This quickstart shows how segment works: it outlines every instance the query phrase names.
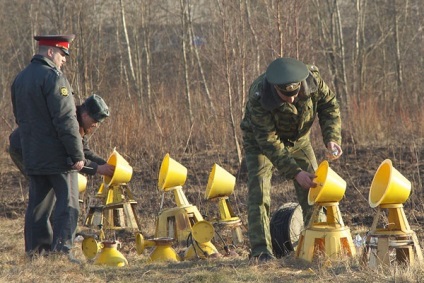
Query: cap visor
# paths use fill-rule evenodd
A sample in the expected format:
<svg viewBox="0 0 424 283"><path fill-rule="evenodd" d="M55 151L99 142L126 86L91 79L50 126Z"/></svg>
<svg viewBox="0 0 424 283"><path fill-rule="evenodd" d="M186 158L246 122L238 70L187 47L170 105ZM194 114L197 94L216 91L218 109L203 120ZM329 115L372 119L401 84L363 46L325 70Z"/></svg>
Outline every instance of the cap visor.
<svg viewBox="0 0 424 283"><path fill-rule="evenodd" d="M69 53L69 49L61 48L60 48L65 54L65 55L69 56L70 54Z"/></svg>

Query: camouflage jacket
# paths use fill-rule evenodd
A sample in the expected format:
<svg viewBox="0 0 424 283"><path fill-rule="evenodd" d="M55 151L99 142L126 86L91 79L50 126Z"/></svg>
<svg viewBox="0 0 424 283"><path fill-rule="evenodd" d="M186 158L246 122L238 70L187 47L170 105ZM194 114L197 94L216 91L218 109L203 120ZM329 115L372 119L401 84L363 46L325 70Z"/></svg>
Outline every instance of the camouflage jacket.
<svg viewBox="0 0 424 283"><path fill-rule="evenodd" d="M308 65L310 72L309 77L303 82L300 92L296 100L293 104L283 103L272 110L266 110L261 103L261 97L268 91L273 91L273 87L266 80L264 73L256 79L250 87L248 100L245 110L245 114L240 126L243 132L244 143L253 144L258 147L263 154L268 157L275 167L289 179L293 179L296 175L301 170L295 161L289 154L288 148L298 143L309 142L309 137L310 131L316 117L318 117L323 139L325 145L331 141L341 144L341 122L339 105L335 95L321 78L319 71L315 66Z"/></svg>

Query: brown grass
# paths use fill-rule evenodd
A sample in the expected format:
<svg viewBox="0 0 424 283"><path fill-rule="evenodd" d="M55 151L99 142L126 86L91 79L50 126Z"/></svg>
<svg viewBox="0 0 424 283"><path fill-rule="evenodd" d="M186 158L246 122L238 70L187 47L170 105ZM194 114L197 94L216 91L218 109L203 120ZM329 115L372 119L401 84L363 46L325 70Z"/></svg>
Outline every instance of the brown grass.
<svg viewBox="0 0 424 283"><path fill-rule="evenodd" d="M216 259L185 261L177 263L149 263L148 258L151 248L146 249L143 255L137 255L133 239L125 242L120 250L128 260L129 265L121 268L94 265L92 261L87 261L82 254L80 243L76 243L74 254L85 263L81 266L72 265L65 259L40 258L30 261L24 256L23 245L23 217L26 194L26 182L13 166L4 153L1 162L7 170L3 170L1 175L2 185L2 205L0 210L1 240L0 282L172 282L354 282L422 282L424 278L424 269L422 265L414 265L406 268L395 266L373 270L359 263L359 257L329 264L326 260L319 258L312 263L307 263L297 259L292 255L266 265L252 266L248 263L248 243L236 249L239 256ZM359 150L354 154L346 152L349 162L333 164L336 169L342 171L344 175L351 170L352 178L346 178L351 189L340 205L346 224L350 226L353 235L366 233L370 224L365 216L371 217L374 212L367 207L363 188L372 176L373 170L378 162L372 158L365 160L369 151L365 155ZM131 189L136 196L143 234L147 237L154 236L154 220L159 208L161 194L156 188L157 179L152 172L144 173L137 168L131 181ZM201 156L193 155L187 158L182 157L181 161L189 167L189 175L185 192L188 199L204 213L210 215L214 213L215 204L203 201L203 195L207 180L208 169L198 170L200 161L206 164L216 157L207 155ZM246 188L244 184L244 176L240 173L235 194L230 198L236 212L246 224ZM273 212L280 204L290 201L294 201L291 184L276 177L274 181L276 188L273 192ZM420 209L411 211L409 204L407 214L415 230L420 233L422 228L415 226L422 221L422 207L420 202ZM350 162L356 164L354 156L361 160L361 165L368 161L368 169L365 180L358 180L359 174L354 174L359 168L348 167ZM88 194L95 195L99 182L98 177L90 179ZM164 207L174 207L173 196L165 195ZM349 204L348 199L357 199L357 202ZM18 188L21 181L22 191ZM401 155L406 156L406 149ZM179 252L182 247L175 247ZM215 245L220 248L219 243Z"/></svg>
<svg viewBox="0 0 424 283"><path fill-rule="evenodd" d="M94 265L90 261L81 266L72 266L65 260L52 261L48 258L40 258L30 262L24 257L23 236L23 216L26 205L27 184L3 150L0 154L0 211L1 239L0 282L233 282L424 282L424 267L418 265L371 270L360 264L358 258L326 265L325 259L311 264L302 262L291 256L264 266L249 266L248 261L248 244L238 248L239 257L171 263L149 263L147 259L151 249L146 250L144 255L136 255L134 241L124 242L122 251L129 262L129 267L115 268ZM237 177L236 189L230 199L236 214L247 224L246 190L246 172L238 162L226 102L214 114L207 109L196 112L194 125L189 124L184 102L165 99L164 93L162 98L151 106L157 117L149 119L146 107L139 107L135 98L127 99L118 96L106 98L113 114L91 138L90 143L93 150L107 158L114 146L134 168L133 177L129 185L137 200L142 233L147 237L153 237L155 230L155 218L160 208L161 194L156 188L161 159L168 153L188 169L188 178L183 190L190 202L199 207L202 213L212 215L217 209L203 198L211 166L216 162ZM392 159L394 166L413 183L413 191L404 209L412 227L421 237L424 221L422 196L423 164L423 113L418 105L412 106L384 104L371 96L364 96L361 101L352 101L348 113L343 113L344 156L339 160L331 163L332 168L348 183L345 197L339 205L346 225L350 227L353 235L366 233L370 227L375 211L368 206L367 200L370 183L378 166L386 157ZM271 211L275 211L283 203L296 201L291 183L286 181L276 172L273 182ZM324 159L324 149L319 131L316 126L312 132L312 139L319 162ZM97 191L102 179L97 176L89 179L86 206L90 204L89 200ZM1 140L0 146L5 150L10 129L6 124L0 124L0 131L5 138ZM171 207L175 205L171 194L164 197L164 207ZM78 242L75 249L76 256L85 261ZM236 113L236 121L240 120L240 113ZM2 109L9 109L3 104Z"/></svg>

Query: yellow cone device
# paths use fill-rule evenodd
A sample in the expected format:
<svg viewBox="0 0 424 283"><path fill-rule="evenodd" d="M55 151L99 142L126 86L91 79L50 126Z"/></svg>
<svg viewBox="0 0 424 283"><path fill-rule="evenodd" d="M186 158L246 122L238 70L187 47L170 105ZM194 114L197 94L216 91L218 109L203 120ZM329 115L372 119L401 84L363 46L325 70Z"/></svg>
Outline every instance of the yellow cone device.
<svg viewBox="0 0 424 283"><path fill-rule="evenodd" d="M210 173L209 176L207 187L205 194L205 199L212 199L218 197L228 196L232 194L234 190L236 179L234 176L217 164L214 164Z"/></svg>
<svg viewBox="0 0 424 283"><path fill-rule="evenodd" d="M172 243L175 242L173 238L166 237L162 238L156 238L148 240L145 240L141 233L136 234L136 250L139 255L143 253L146 247L155 247L151 253L149 257L149 261L168 261L175 262L180 261L180 258L176 252L172 247Z"/></svg>
<svg viewBox="0 0 424 283"><path fill-rule="evenodd" d="M178 186L182 186L186 182L187 174L187 168L182 165L170 157L169 153L165 155L165 156L161 164L158 183L158 189L166 191L168 188L172 188Z"/></svg>
<svg viewBox="0 0 424 283"><path fill-rule="evenodd" d="M192 236L195 243L191 244L184 254L184 260L190 260L196 258L218 257L221 255L211 241L214 236L215 230L212 224L208 221L202 220L193 225L192 230Z"/></svg>
<svg viewBox="0 0 424 283"><path fill-rule="evenodd" d="M85 191L87 186L87 178L83 175L79 173L78 174L78 188L80 193Z"/></svg>
<svg viewBox="0 0 424 283"><path fill-rule="evenodd" d="M387 204L403 204L408 198L410 194L411 190L411 182L404 177L401 173L393 167L391 160L387 159L382 162L374 176L371 186L369 194L369 205L374 208L380 205Z"/></svg>
<svg viewBox="0 0 424 283"><path fill-rule="evenodd" d="M308 196L308 202L310 206L316 203L334 202L338 202L343 198L346 188L346 182L335 172L329 167L328 161L324 160L320 164L316 172L315 173L316 177L313 181L318 185L314 188L310 188Z"/></svg>
<svg viewBox="0 0 424 283"><path fill-rule="evenodd" d="M194 240L200 243L205 243L211 241L214 236L215 230L213 226L210 222L203 220L194 224L192 228L192 236Z"/></svg>
<svg viewBox="0 0 424 283"><path fill-rule="evenodd" d="M118 251L116 242L110 241L112 242L103 242L103 247L100 252L96 258L94 262L94 264L99 265L105 265L109 266L122 267L128 265L128 261L127 260L120 251Z"/></svg>
<svg viewBox="0 0 424 283"><path fill-rule="evenodd" d="M114 185L123 184L128 183L131 179L133 173L133 169L125 159L115 150L114 150L110 156L107 161L108 164L115 166L115 170L113 175L112 177L106 176L104 176L103 181L106 187L108 187Z"/></svg>
<svg viewBox="0 0 424 283"><path fill-rule="evenodd" d="M82 245L83 254L85 255L87 259L94 259L94 264L99 265L104 265L118 267L122 267L129 264L127 260L120 251L117 250L117 242L113 241L108 241L100 242L96 241L93 237L88 237L83 240Z"/></svg>

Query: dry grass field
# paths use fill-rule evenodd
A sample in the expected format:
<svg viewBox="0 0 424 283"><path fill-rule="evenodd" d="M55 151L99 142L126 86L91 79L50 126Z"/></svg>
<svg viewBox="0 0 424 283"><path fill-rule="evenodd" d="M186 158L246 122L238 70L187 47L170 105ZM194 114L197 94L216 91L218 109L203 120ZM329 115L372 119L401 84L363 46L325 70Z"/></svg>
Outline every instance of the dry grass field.
<svg viewBox="0 0 424 283"><path fill-rule="evenodd" d="M150 263L147 258L152 249L146 249L142 255L137 255L134 237L127 237L120 250L129 262L128 267L111 267L95 265L82 254L81 243L77 241L74 252L77 257L83 261L82 265L75 265L62 258L40 258L30 261L24 256L23 219L27 197L27 183L14 166L7 154L2 152L0 162L1 166L0 177L0 212L1 238L0 282L202 282L424 282L424 268L422 264L415 264L407 267L394 265L389 268L385 267L374 270L360 263L359 256L329 264L324 260L318 259L311 263L304 262L290 255L269 264L257 266L248 265L248 243L233 249L238 255L226 256L216 259L202 259L173 263ZM392 159L395 167L410 180L416 181L423 169L422 164L413 160L421 160L424 152L420 151L414 152L409 148L361 148L345 147L345 153L342 159L330 165L348 184L344 199L339 203L345 224L350 227L353 237L357 234L365 235L371 224L375 211L369 207L367 200L369 187L375 172L380 162L387 158ZM184 191L189 201L197 206L201 212L210 211L210 207L203 198L209 171L213 162L220 159L221 165L237 177L236 189L230 200L236 213L246 224L246 201L245 172L238 169L233 158L223 158L213 153L174 157L188 167L188 178ZM142 233L148 238L154 235L155 219L160 207L161 195L157 189L157 176L161 158L147 170L142 169L142 164L133 164L134 173L129 185L136 198ZM404 209L411 226L417 232L422 246L423 206L419 192L413 192ZM291 183L281 180L278 175L274 179L272 211L276 210L281 204L296 200L293 196ZM96 192L101 180L95 177L89 180L85 199L90 199ZM165 195L163 206L174 206L173 196ZM323 159L323 152L317 152L318 159ZM86 207L82 206L82 214L85 214ZM181 251L182 247L176 247L177 251ZM247 234L243 235L247 242Z"/></svg>

